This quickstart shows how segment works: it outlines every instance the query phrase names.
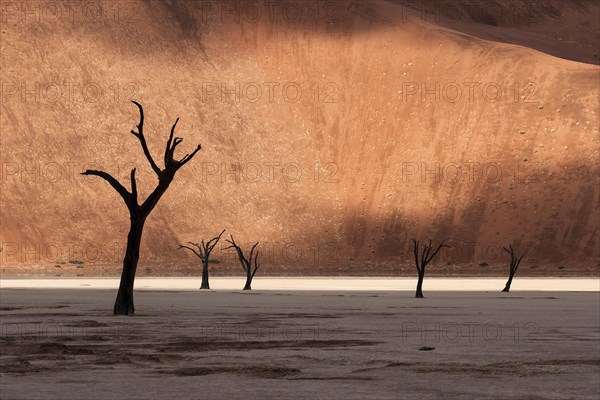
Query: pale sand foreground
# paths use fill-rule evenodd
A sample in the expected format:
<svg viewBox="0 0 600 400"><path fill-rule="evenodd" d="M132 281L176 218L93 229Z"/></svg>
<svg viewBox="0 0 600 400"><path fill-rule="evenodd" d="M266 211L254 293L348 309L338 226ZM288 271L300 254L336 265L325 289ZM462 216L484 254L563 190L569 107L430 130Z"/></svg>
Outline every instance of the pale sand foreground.
<svg viewBox="0 0 600 400"><path fill-rule="evenodd" d="M393 291L415 290L416 278L404 277L261 277L256 278L252 284L253 289L264 290L347 290L354 291L377 290ZM36 279L4 278L0 279L0 288L42 288L65 289L81 288L104 289L118 289L119 278L62 278L40 278ZM600 278L522 278L517 276L512 284L512 290L551 291L600 291ZM424 280L424 290L473 291L497 291L503 289L507 278L449 278L431 277ZM200 282L199 277L138 277L135 282L135 290L195 290L199 288ZM214 277L210 279L211 288L218 290L236 290L243 288L245 277Z"/></svg>
<svg viewBox="0 0 600 400"><path fill-rule="evenodd" d="M445 292L432 290L434 280L426 281L425 299L414 299L412 291L287 291L281 290L229 291L137 290L136 295L136 317L113 317L110 312L116 291L93 289L7 289L8 280L1 280L0 399L344 399L597 399L600 392L600 299L598 291L586 292L552 291L518 291L507 294L496 291ZM436 347L430 351L418 351L423 346ZM256 289L266 282L257 278ZM225 281L214 279L214 286Z"/></svg>

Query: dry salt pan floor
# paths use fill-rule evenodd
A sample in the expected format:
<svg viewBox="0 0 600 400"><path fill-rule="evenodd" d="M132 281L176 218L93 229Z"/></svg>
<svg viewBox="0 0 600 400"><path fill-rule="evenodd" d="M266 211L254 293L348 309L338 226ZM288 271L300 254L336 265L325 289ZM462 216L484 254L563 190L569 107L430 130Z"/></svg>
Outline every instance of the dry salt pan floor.
<svg viewBox="0 0 600 400"><path fill-rule="evenodd" d="M110 312L116 291L101 289L20 289L3 287L0 292L0 399L290 399L596 399L600 393L600 292L518 291L508 294L496 291L464 292L425 291L426 299L414 299L410 291L299 291L258 290L251 292L231 291L137 290L136 295L136 317L113 317Z"/></svg>

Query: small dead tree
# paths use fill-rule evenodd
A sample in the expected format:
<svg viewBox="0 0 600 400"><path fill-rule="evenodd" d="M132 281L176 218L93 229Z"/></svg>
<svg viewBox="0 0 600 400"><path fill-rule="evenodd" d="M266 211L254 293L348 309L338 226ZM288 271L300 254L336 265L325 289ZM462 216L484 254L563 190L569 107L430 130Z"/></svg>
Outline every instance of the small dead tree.
<svg viewBox="0 0 600 400"><path fill-rule="evenodd" d="M517 252L512 245L509 245L509 248L503 247L504 250L509 253L511 258L510 262L509 277L507 282L502 292L509 292L514 277L521 262L525 256L526 252L519 257Z"/></svg>
<svg viewBox="0 0 600 400"><path fill-rule="evenodd" d="M202 264L202 279L200 289L210 289L209 282L209 260L210 254L220 239L225 230L223 230L219 235L211 239L207 243L203 239L200 243L186 242L191 246L183 245L179 245L178 248L179 249L183 248L191 251L201 260Z"/></svg>
<svg viewBox="0 0 600 400"><path fill-rule="evenodd" d="M236 244L234 239L232 235L230 235L230 239L225 240L231 245L225 249L234 248L236 251L243 269L246 273L246 282L243 290L251 290L251 286L252 280L257 271L259 267L258 259L259 251L255 248L258 246L259 242L256 243L251 247L248 258L245 257L243 252L241 248ZM256 253L253 252L256 250Z"/></svg>
<svg viewBox="0 0 600 400"><path fill-rule="evenodd" d="M164 154L164 168L160 169L150 154L143 131L144 123L144 115L142 105L135 101L131 101L139 108L140 120L136 130L130 131L139 141L145 156L158 179L158 183L156 187L140 205L138 201L138 195L135 175L136 169L132 169L130 177L131 183L131 191L127 190L118 180L106 172L97 170L87 170L81 175L93 175L103 178L116 190L123 199L129 211L130 217L130 225L120 283L114 307L114 315L133 315L135 311L133 299L133 293L134 281L138 262L143 229L147 218L169 186L178 170L193 158L200 149L200 145L191 153L186 154L181 160L174 159L174 153L177 146L184 140L173 136L179 118L177 118L171 129L170 136L167 142Z"/></svg>
<svg viewBox="0 0 600 400"><path fill-rule="evenodd" d="M431 251L433 248L432 242L430 239L428 246L426 243L423 247L421 255L419 257L420 247L420 242L412 238L413 246L413 250L415 258L416 267L418 272L418 280L415 298L423 298L422 287L426 267L437 254L441 248L446 247L450 248L450 246L444 244L446 240L442 241L435 251L431 255Z"/></svg>

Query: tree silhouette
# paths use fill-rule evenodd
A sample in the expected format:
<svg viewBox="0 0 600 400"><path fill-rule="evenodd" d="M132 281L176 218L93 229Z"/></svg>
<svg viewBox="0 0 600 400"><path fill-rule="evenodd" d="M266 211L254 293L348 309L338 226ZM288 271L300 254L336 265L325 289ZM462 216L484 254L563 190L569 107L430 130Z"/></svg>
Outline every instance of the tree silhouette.
<svg viewBox="0 0 600 400"><path fill-rule="evenodd" d="M177 118L171 129L164 153L164 170L159 168L150 154L143 131L144 115L142 105L135 101L131 101L138 107L140 115L140 121L137 127L137 131L131 130L131 132L139 141L145 156L158 179L158 183L156 187L140 205L138 201L138 195L135 175L136 169L132 169L130 177L131 181L131 191L127 190L118 180L106 172L97 170L87 170L81 175L95 175L104 179L121 195L129 211L130 217L130 228L128 236L120 283L114 307L114 315L133 315L135 311L133 297L133 288L139 256L142 233L146 219L168 188L178 170L193 158L200 149L200 145L191 153L187 154L180 160L173 159L176 147L184 140L178 137L173 138L174 132L179 119Z"/></svg>
<svg viewBox="0 0 600 400"><path fill-rule="evenodd" d="M245 257L241 248L236 244L234 239L232 235L230 235L230 239L225 240L231 245L225 249L234 248L236 251L243 269L246 273L246 282L243 290L251 290L251 286L252 280L257 271L259 267L258 259L259 251L254 252L259 242L256 243L251 247L248 258Z"/></svg>
<svg viewBox="0 0 600 400"><path fill-rule="evenodd" d="M512 245L509 245L509 248L503 247L504 250L509 253L511 258L510 262L509 277L507 282L502 292L509 292L514 277L521 262L525 256L526 252L519 257L515 249L514 250Z"/></svg>
<svg viewBox="0 0 600 400"><path fill-rule="evenodd" d="M200 243L186 242L190 245L195 247L183 245L179 245L178 248L179 249L183 248L191 251L201 260L202 264L202 279L200 289L210 289L209 280L209 270L208 270L210 254L220 239L225 230L223 230L218 236L211 239L205 243L203 239Z"/></svg>
<svg viewBox="0 0 600 400"><path fill-rule="evenodd" d="M432 245L432 241L430 240L428 246L426 243L423 247L422 253L419 258L420 245L419 241L412 239L413 245L413 250L415 258L416 267L418 272L418 280L415 297L418 298L423 298L422 287L423 281L425 274L425 268L437 254L441 248L446 247L451 248L443 243L447 240L442 241L435 251L431 255Z"/></svg>

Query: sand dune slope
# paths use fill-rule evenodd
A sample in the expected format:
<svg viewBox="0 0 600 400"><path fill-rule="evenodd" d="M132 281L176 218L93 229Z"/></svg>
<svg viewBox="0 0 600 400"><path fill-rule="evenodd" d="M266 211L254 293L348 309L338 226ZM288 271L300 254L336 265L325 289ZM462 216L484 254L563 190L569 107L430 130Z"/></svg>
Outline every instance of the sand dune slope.
<svg viewBox="0 0 600 400"><path fill-rule="evenodd" d="M142 101L146 111L146 132L150 150L159 164L171 124L179 117L178 134L185 139L178 150L181 157L200 142L203 152L180 172L148 221L142 247L142 265L160 269L195 262L189 255L174 250L179 242L201 239L228 228L241 242L262 241L267 272L292 272L300 268L341 273L411 263L410 238L449 239L453 246L442 255L443 264L505 264L501 246L516 240L530 249L528 265L597 269L599 256L598 97L598 21L590 17L599 7L592 2L553 2L553 10L533 22L460 18L459 22L425 20L396 2L299 2L269 10L263 3L240 3L230 10L216 3L146 1L115 9L114 2L102 2L104 13L95 16L82 10L56 15L44 8L28 13L4 5L1 35L2 92L1 117L1 233L3 266L34 265L52 267L56 261L83 260L87 267L119 264L129 219L122 201L106 183L77 173L87 168L99 168L115 174L128 188L130 168L137 166L141 193L148 194L156 180L130 131L138 121L137 111L128 99ZM214 257L229 265L235 261L229 253L218 248ZM561 40L551 41L553 35L578 42L572 49ZM570 23L581 16L583 25Z"/></svg>

